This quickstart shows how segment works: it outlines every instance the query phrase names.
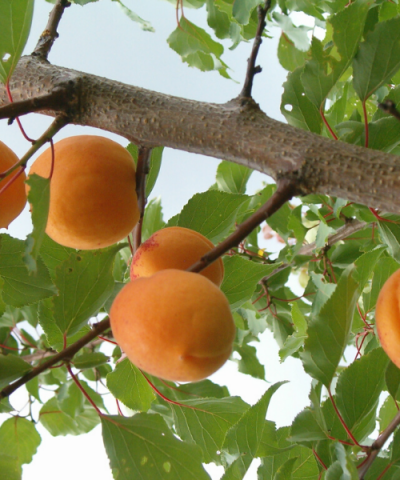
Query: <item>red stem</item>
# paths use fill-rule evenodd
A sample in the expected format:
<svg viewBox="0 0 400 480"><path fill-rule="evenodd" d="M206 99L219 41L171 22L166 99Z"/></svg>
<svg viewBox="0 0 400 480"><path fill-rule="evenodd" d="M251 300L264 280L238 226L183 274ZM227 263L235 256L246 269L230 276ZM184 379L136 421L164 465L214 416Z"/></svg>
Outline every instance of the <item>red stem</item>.
<svg viewBox="0 0 400 480"><path fill-rule="evenodd" d="M323 110L323 106L321 104L320 110L320 114L323 121L326 127L334 140L338 140L338 138L337 136L332 129L327 120L325 117Z"/></svg>
<svg viewBox="0 0 400 480"><path fill-rule="evenodd" d="M340 421L348 436L354 443L356 445L361 448L363 447L357 442L357 441L347 426L338 409L331 393L330 388L328 388L328 393L333 407Z"/></svg>
<svg viewBox="0 0 400 480"><path fill-rule="evenodd" d="M98 338L109 343L116 345L118 345L118 343L107 338L102 336L98 336Z"/></svg>
<svg viewBox="0 0 400 480"><path fill-rule="evenodd" d="M28 137L19 119L19 117L16 117L16 120L21 131L21 132L26 140L33 144L36 141ZM9 79L8 79L5 86L6 88L7 95L10 102L11 103L13 103L13 100L11 92L9 86Z"/></svg>
<svg viewBox="0 0 400 480"><path fill-rule="evenodd" d="M393 464L393 462L392 462L388 464L384 469L376 480L381 480L385 474L390 468Z"/></svg>
<svg viewBox="0 0 400 480"><path fill-rule="evenodd" d="M314 455L318 461L324 469L325 470L327 470L327 467L326 466L320 457L317 453L314 448L312 450Z"/></svg>
<svg viewBox="0 0 400 480"><path fill-rule="evenodd" d="M100 416L104 415L103 414L95 404L94 402L89 395L85 390L81 384L78 379L74 374L69 364L66 364L67 369L72 378L85 397Z"/></svg>
<svg viewBox="0 0 400 480"><path fill-rule="evenodd" d="M366 107L366 99L365 99L362 104L364 117L365 133L365 145L364 143L365 148L368 148L369 140L369 132L368 117Z"/></svg>

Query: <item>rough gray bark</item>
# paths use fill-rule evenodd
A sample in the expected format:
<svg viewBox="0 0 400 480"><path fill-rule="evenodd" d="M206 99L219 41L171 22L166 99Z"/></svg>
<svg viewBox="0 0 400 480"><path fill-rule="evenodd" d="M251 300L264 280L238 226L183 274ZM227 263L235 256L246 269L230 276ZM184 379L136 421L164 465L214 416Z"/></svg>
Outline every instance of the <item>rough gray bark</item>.
<svg viewBox="0 0 400 480"><path fill-rule="evenodd" d="M239 98L222 105L197 102L154 92L87 74L51 65L34 57L24 57L19 63L10 83L14 101L50 94L56 88L67 86L71 96L71 106L60 108L60 112L68 111L72 123L100 128L120 135L137 144L149 147L159 145L236 162L277 178L296 179L298 194L318 193L336 196L394 213L400 212L400 158L396 156L335 141L298 129L267 117L252 100ZM0 85L0 106L8 104L5 88ZM54 111L42 112L54 116Z"/></svg>

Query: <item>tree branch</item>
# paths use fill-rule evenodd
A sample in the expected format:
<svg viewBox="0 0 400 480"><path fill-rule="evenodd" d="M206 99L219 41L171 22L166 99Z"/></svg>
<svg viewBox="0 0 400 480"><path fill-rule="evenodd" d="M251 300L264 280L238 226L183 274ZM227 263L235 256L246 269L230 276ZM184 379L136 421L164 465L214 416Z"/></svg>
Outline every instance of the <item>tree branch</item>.
<svg viewBox="0 0 400 480"><path fill-rule="evenodd" d="M161 145L239 163L267 174L276 179L283 178L294 179L300 194L316 193L327 194L395 213L400 212L400 163L397 156L329 139L291 126L267 117L252 100L243 103L243 99L235 99L223 105L198 102L161 94L102 78L47 64L31 57L24 57L19 63L10 82L13 96L16 101L51 93L55 87L66 83L71 86L76 97L75 108L69 111L71 123L92 126L118 134L138 145L150 147ZM8 103L4 86L0 86L0 106ZM56 115L58 111L49 110L42 112L51 115Z"/></svg>
<svg viewBox="0 0 400 480"><path fill-rule="evenodd" d="M65 9L71 5L68 0L57 0L55 5L50 14L49 19L47 25L45 29L41 35L32 55L38 57L43 60L47 60L48 55L56 38L58 38L57 28Z"/></svg>
<svg viewBox="0 0 400 480"><path fill-rule="evenodd" d="M263 7L260 4L257 9L258 17L258 24L256 34L254 40L251 54L248 60L248 64L247 69L244 85L239 97L244 97L246 98L251 97L252 88L253 84L254 76L262 71L261 67L255 65L257 57L262 41L262 34L266 25L265 19L268 12L271 6L271 0L266 0Z"/></svg>
<svg viewBox="0 0 400 480"><path fill-rule="evenodd" d="M267 202L254 213L246 220L230 235L223 241L205 255L197 262L187 269L187 271L194 272L199 272L205 268L232 248L236 246L242 241L259 225L267 218L268 218L296 194L296 186L294 181L290 180L280 180L277 184L277 189Z"/></svg>
<svg viewBox="0 0 400 480"><path fill-rule="evenodd" d="M136 173L136 190L138 202L138 206L140 214L139 220L133 231L133 253L137 250L141 244L142 227L143 223L144 214L146 203L146 179L149 172L149 161L151 153L151 148L139 147L138 156L137 168Z"/></svg>
<svg viewBox="0 0 400 480"><path fill-rule="evenodd" d="M10 395L20 387L46 370L61 361L67 361L73 358L74 355L82 348L96 337L110 328L110 321L108 317L107 318L92 326L92 330L82 337L77 341L57 354L54 355L46 361L13 383L9 385L0 391L0 400Z"/></svg>

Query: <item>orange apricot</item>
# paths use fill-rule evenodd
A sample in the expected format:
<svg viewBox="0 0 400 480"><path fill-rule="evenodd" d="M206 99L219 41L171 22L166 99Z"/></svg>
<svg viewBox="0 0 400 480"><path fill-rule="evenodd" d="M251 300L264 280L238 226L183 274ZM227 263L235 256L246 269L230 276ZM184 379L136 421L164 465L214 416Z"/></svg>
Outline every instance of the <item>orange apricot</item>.
<svg viewBox="0 0 400 480"><path fill-rule="evenodd" d="M46 232L53 240L64 246L86 250L106 247L115 243L127 236L139 220L139 212L135 187L135 164L129 152L119 144L107 138L99 136L84 135L65 138L54 145L54 167L50 187L50 206ZM52 155L50 147L37 158L30 169L30 173L35 173L43 177L49 177L51 168Z"/></svg>
<svg viewBox="0 0 400 480"><path fill-rule="evenodd" d="M400 268L388 278L384 284L379 294L376 306L375 320L378 336L382 347L388 356L395 365L400 369Z"/></svg>
<svg viewBox="0 0 400 480"><path fill-rule="evenodd" d="M19 168L6 177L0 180L0 228L8 228L9 224L21 213L25 206L27 199L24 181L25 183L26 176L24 172L21 173L21 169ZM10 148L0 141L0 173L3 173L15 165L20 160Z"/></svg>
<svg viewBox="0 0 400 480"><path fill-rule="evenodd" d="M146 372L166 380L177 381L198 381L210 375L220 368L230 356L235 335L235 326L227 299L218 287L204 276L194 273L172 269L158 271L154 276L139 278L125 285L114 300L110 313L111 326L114 337L131 362Z"/></svg>
<svg viewBox="0 0 400 480"><path fill-rule="evenodd" d="M168 227L156 232L145 242L139 247L132 259L130 270L131 280L141 277L148 277L161 270L168 269L174 269L185 270L197 261L214 247L211 241L196 231L181 227ZM199 273L208 278L218 286L220 286L222 282L224 274L224 267L221 257Z"/></svg>

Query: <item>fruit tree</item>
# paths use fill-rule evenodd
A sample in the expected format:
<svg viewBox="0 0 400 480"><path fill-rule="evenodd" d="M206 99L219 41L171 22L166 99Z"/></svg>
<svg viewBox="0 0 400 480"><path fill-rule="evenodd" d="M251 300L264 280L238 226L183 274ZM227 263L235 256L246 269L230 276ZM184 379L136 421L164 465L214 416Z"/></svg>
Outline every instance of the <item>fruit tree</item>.
<svg viewBox="0 0 400 480"><path fill-rule="evenodd" d="M400 263L400 17L399 0L148 0L139 3L132 0L0 0L0 229L0 251L0 478L7 480L28 479L47 437L77 436L101 429L105 451L87 455L89 465L103 455L111 467L106 479L231 479L387 480L400 478L400 298L398 274ZM78 452L63 449L62 469L68 472ZM190 192L177 212L168 206L181 192ZM12 225L22 225L32 218L32 228L21 238ZM155 195L161 182L170 185L162 199ZM286 365L292 373L291 383L281 371ZM258 388L257 398L249 396L252 384ZM202 173L214 169L206 185ZM172 163L183 152L182 163ZM19 216L27 199L29 207Z"/></svg>

